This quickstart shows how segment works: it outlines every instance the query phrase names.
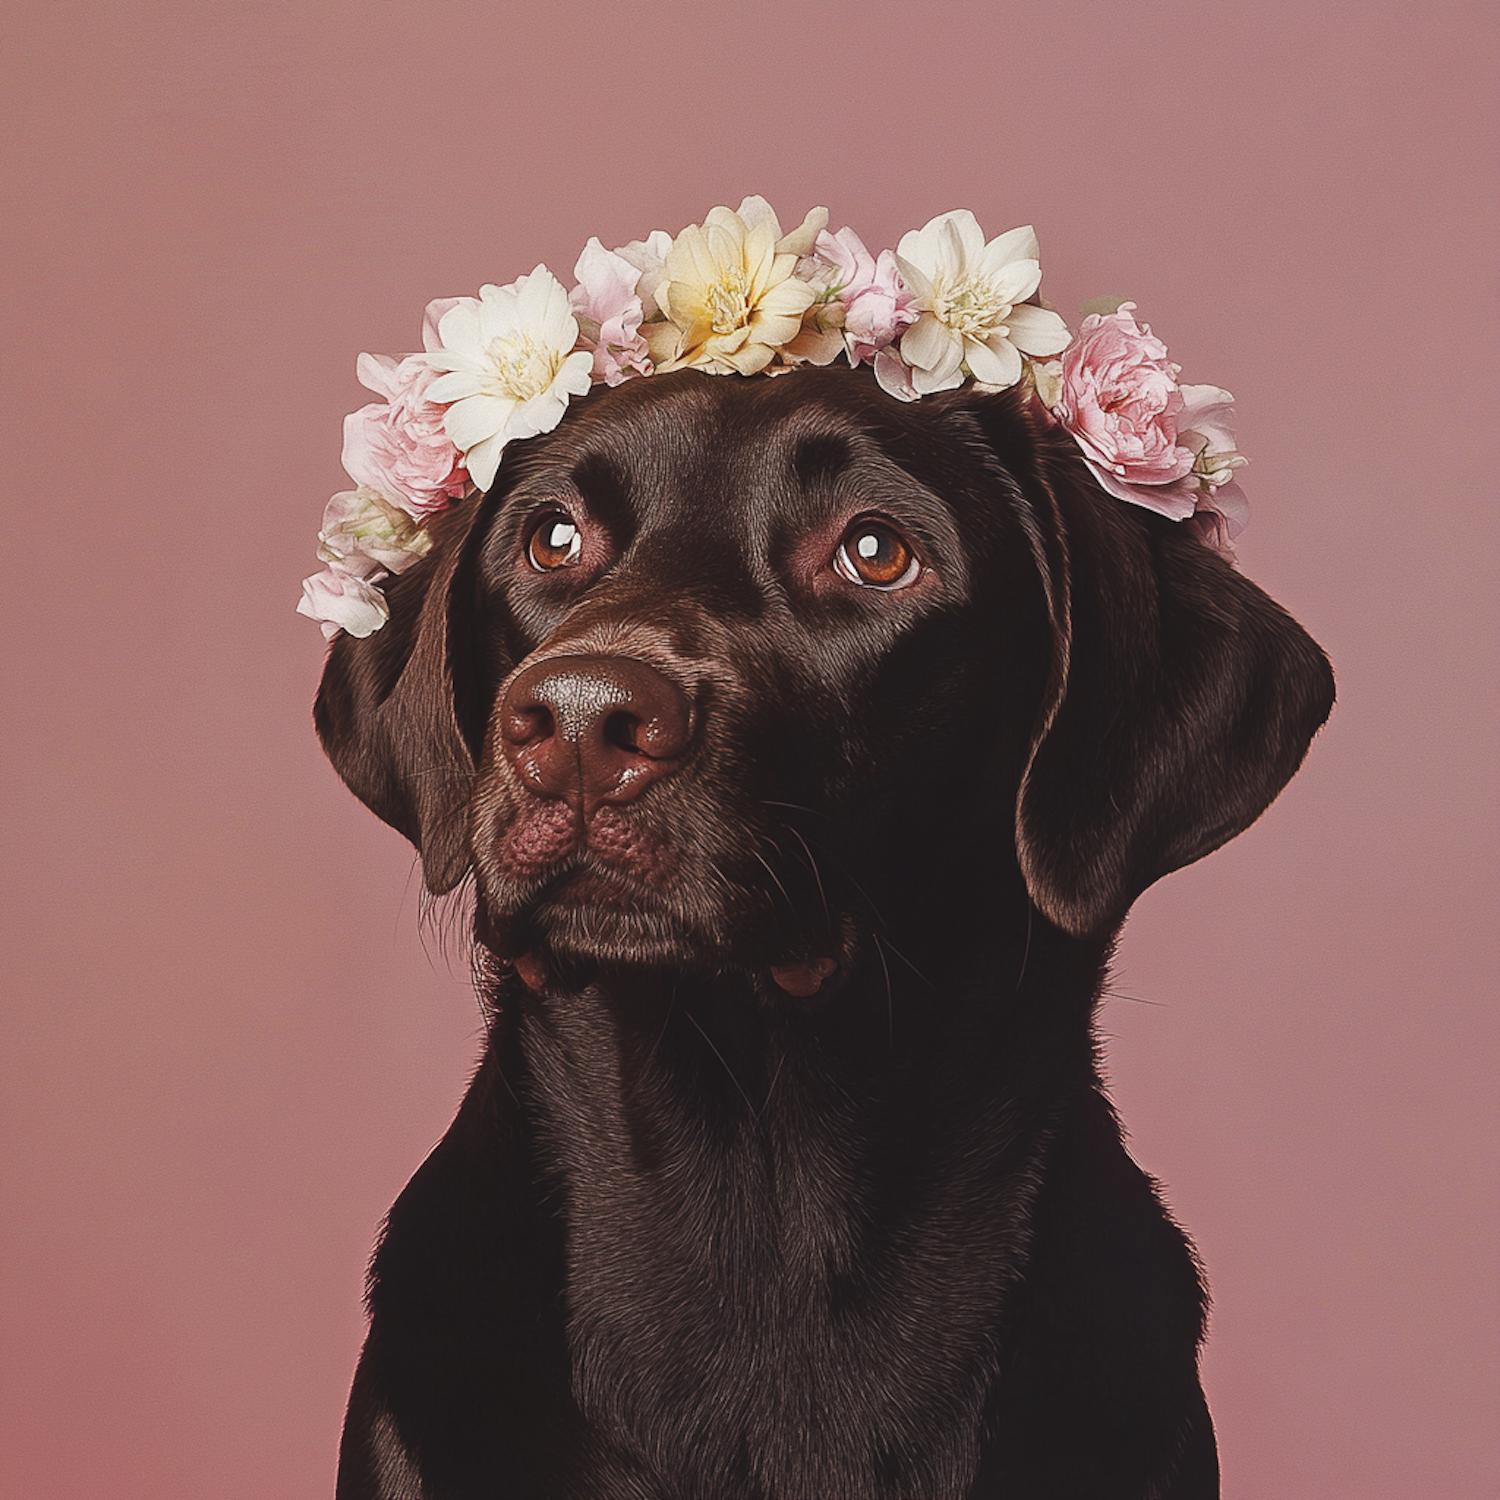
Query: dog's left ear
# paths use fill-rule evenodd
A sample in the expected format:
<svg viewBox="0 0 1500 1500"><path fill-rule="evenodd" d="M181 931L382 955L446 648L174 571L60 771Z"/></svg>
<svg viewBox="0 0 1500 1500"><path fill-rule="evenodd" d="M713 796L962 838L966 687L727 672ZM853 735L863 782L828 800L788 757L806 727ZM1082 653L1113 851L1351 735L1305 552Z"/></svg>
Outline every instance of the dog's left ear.
<svg viewBox="0 0 1500 1500"><path fill-rule="evenodd" d="M346 784L378 816L408 838L421 853L425 883L435 895L451 890L469 869L468 808L476 763L459 725L464 673L456 673L450 642L452 597L480 502L471 501L442 514L429 526L435 543L429 556L383 586L392 615L384 628L361 640L340 634L330 650L314 712L315 724L327 755Z"/></svg>
<svg viewBox="0 0 1500 1500"><path fill-rule="evenodd" d="M1105 495L1076 454L1030 413L1035 468L1019 478L1033 510L1033 545L1046 588L1053 635L1052 671L1017 800L1017 848L1034 905L1053 923L1075 936L1105 937L1119 925L1135 897L1162 876L1204 856L1249 826L1288 782L1333 706L1332 669L1320 648L1283 609L1200 541L1190 527Z"/></svg>

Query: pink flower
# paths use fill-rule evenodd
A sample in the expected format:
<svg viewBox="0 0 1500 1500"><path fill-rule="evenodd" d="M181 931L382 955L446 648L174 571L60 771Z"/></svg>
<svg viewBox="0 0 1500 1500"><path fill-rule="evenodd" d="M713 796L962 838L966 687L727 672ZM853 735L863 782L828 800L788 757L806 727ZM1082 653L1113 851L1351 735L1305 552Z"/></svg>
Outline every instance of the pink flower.
<svg viewBox="0 0 1500 1500"><path fill-rule="evenodd" d="M596 236L589 240L576 265L574 273L579 283L569 295L570 308L579 324L582 340L593 349L593 379L615 387L633 374L648 375L652 369L649 349L639 330L644 311L636 287L643 273L617 252L606 251Z"/></svg>
<svg viewBox="0 0 1500 1500"><path fill-rule="evenodd" d="M1178 419L1185 405L1175 366L1169 362L1165 345L1133 319L1134 303L1125 302L1115 314L1087 316L1075 341L1062 355L1062 382L1055 413L1075 439L1103 488L1112 495L1180 520L1194 514L1197 483L1179 484L1194 468L1195 452L1178 442Z"/></svg>
<svg viewBox="0 0 1500 1500"><path fill-rule="evenodd" d="M371 403L345 418L342 463L356 483L375 490L419 519L435 513L463 494L468 482L461 455L445 431L443 407L428 400L425 393L438 376L422 355L412 355L398 361L391 357L360 354L356 368L362 384L386 398L383 403ZM429 322L434 309L459 299L442 299L428 307Z"/></svg>
<svg viewBox="0 0 1500 1500"><path fill-rule="evenodd" d="M1169 362L1165 346L1134 319L1135 304L1126 302L1115 313L1088 315L1074 344L1064 351L1053 411L1077 442L1101 487L1111 495L1192 525L1205 543L1225 556L1233 556L1232 542L1248 521L1248 503L1233 473L1248 461L1237 451L1231 425L1233 396L1216 386L1178 384L1178 367Z"/></svg>
<svg viewBox="0 0 1500 1500"><path fill-rule="evenodd" d="M320 623L325 638L330 639L342 629L352 636L364 637L383 627L389 617L389 608L378 587L390 574L403 572L431 550L432 540L411 515L366 486L334 495L326 505L317 556L329 566L323 572L305 580L297 612Z"/></svg>
<svg viewBox="0 0 1500 1500"><path fill-rule="evenodd" d="M824 231L817 238L817 254L836 269L839 294L844 304L844 338L851 365L867 362L878 365L878 354L892 344L918 317L912 294L900 276L893 251L883 250L877 259L872 257L857 234L847 226L834 236Z"/></svg>
<svg viewBox="0 0 1500 1500"><path fill-rule="evenodd" d="M330 640L342 629L352 636L365 637L382 628L389 618L389 608L382 594L374 585L386 577L382 571L367 579L345 571L337 566L332 566L305 580L303 586L304 596L297 606L297 613L318 622L325 638Z"/></svg>

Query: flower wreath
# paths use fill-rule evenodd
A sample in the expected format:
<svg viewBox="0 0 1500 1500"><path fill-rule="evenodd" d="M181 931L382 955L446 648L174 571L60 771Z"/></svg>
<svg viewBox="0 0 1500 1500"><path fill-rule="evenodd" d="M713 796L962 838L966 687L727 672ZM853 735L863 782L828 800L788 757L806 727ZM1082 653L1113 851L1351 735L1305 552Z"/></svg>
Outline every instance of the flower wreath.
<svg viewBox="0 0 1500 1500"><path fill-rule="evenodd" d="M379 583L423 557L432 544L423 523L454 501L490 487L507 443L553 430L571 399L593 387L685 367L713 374L780 373L802 364L870 363L883 390L907 402L972 381L995 391L1026 382L1057 423L1073 437L1102 488L1111 495L1195 526L1206 543L1227 554L1249 511L1233 472L1247 461L1234 447L1231 394L1214 386L1181 384L1163 343L1134 319L1135 304L1108 299L1088 305L1078 335L1039 298L1038 240L1028 225L987 241L971 211L947 212L873 258L852 228L829 234L827 209L814 209L787 235L766 200L749 196L735 212L720 206L673 238L660 230L611 252L591 237L574 269L577 284L568 292L543 264L507 286L484 285L478 297L435 299L425 310L422 353L403 357L359 355L359 381L382 398L345 418L342 462L357 487L329 500L318 542L325 571L307 580L298 611L319 622L325 635L369 636L390 618Z"/></svg>

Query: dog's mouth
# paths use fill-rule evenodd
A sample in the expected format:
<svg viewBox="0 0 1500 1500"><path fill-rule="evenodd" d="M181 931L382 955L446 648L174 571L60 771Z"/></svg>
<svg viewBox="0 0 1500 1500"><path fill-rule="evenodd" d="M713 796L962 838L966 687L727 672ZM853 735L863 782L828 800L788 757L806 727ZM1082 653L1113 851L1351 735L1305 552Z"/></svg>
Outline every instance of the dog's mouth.
<svg viewBox="0 0 1500 1500"><path fill-rule="evenodd" d="M751 971L752 975L761 975L780 992L799 1000L811 1000L825 994L833 988L844 967L837 959L825 955L812 958L797 959ZM559 963L559 956L549 948L542 946L518 953L509 962L527 988L537 994L544 994L561 980L566 985L569 978L577 978L577 964ZM601 968L596 956L591 955L590 968Z"/></svg>
<svg viewBox="0 0 1500 1500"><path fill-rule="evenodd" d="M764 992L808 1000L829 993L857 946L852 919L834 919L820 898L808 904L816 919L800 922L790 908L786 882L765 865L763 882L724 874L696 848L684 850L620 809L599 807L586 822L559 803L517 821L494 842L495 857L481 862L480 937L495 955L511 965L534 993L600 970L645 967L711 975L735 969L756 976Z"/></svg>

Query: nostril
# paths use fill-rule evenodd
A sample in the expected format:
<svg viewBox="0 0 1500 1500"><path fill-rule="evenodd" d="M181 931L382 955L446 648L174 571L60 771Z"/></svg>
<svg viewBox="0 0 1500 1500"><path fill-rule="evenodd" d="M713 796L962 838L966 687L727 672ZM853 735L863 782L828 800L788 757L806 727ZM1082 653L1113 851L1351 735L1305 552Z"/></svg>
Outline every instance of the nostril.
<svg viewBox="0 0 1500 1500"><path fill-rule="evenodd" d="M511 745L522 746L537 741L551 738L556 732L556 725L552 713L544 706L533 703L508 704L504 708L500 727L504 740Z"/></svg>
<svg viewBox="0 0 1500 1500"><path fill-rule="evenodd" d="M609 745L632 754L650 754L641 743L642 720L635 715L622 710L608 715L602 728L603 740Z"/></svg>

